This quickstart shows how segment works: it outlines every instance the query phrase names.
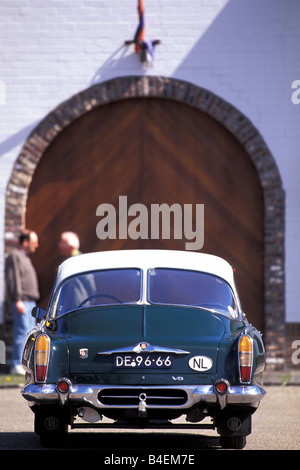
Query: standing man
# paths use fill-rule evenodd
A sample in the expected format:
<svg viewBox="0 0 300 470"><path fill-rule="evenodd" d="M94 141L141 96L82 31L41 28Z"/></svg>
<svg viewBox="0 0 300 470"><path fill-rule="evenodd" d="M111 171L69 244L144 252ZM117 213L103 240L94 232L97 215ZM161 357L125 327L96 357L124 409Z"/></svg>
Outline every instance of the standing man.
<svg viewBox="0 0 300 470"><path fill-rule="evenodd" d="M80 241L78 235L75 233L70 231L66 231L61 234L58 246L60 254L66 258L74 256L76 256L80 253L79 248L80 250Z"/></svg>
<svg viewBox="0 0 300 470"><path fill-rule="evenodd" d="M22 354L27 334L35 326L35 321L31 314L32 309L35 305L40 296L36 272L29 257L29 255L35 252L38 246L38 237L36 233L29 230L24 230L19 237L19 246L11 251L6 260L5 268L6 284L6 291L12 312L14 328L14 342L12 356L12 365L11 374L26 375L22 365Z"/></svg>

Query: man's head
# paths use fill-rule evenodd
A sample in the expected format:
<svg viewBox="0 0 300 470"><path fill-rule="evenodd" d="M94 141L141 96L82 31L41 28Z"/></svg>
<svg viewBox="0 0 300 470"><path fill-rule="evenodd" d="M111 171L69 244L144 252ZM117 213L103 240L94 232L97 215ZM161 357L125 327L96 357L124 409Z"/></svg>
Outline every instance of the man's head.
<svg viewBox="0 0 300 470"><path fill-rule="evenodd" d="M19 243L21 247L27 254L31 254L35 252L39 245L39 242L37 234L33 231L29 230L25 230L23 231L22 231L19 237Z"/></svg>
<svg viewBox="0 0 300 470"><path fill-rule="evenodd" d="M80 243L79 238L77 234L73 232L68 231L62 233L58 244L58 247L61 254L62 255L66 257L71 256L78 254L80 246Z"/></svg>

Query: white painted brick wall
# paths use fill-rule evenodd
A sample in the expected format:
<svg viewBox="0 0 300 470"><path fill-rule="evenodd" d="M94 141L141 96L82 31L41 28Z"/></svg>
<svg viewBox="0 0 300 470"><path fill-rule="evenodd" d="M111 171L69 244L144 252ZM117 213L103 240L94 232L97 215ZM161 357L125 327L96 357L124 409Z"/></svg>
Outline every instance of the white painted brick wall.
<svg viewBox="0 0 300 470"><path fill-rule="evenodd" d="M156 48L154 68L144 71L132 47L123 47L124 40L133 38L137 24L137 0L1 0L0 5L0 239L0 252L3 252L3 226L5 189L14 162L29 132L43 117L60 103L93 83L122 75L152 74L181 78L207 88L231 103L247 116L261 132L278 164L286 193L286 231L287 321L299 321L300 290L298 286L300 215L299 207L300 197L299 183L300 179L300 105L291 104L292 82L300 77L300 1L293 0L145 0L146 34L147 39L161 39L162 44ZM3 280L0 275L0 294L3 287ZM3 257L0 255L0 270L3 266Z"/></svg>

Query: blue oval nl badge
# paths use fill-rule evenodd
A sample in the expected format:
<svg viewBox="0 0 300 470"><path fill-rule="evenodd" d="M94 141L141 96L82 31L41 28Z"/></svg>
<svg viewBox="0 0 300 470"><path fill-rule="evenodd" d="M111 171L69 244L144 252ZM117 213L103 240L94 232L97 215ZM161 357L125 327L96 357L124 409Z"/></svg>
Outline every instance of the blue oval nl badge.
<svg viewBox="0 0 300 470"><path fill-rule="evenodd" d="M213 366L213 362L209 357L205 356L195 356L191 358L190 359L188 364L191 369L195 371L202 372L208 371Z"/></svg>

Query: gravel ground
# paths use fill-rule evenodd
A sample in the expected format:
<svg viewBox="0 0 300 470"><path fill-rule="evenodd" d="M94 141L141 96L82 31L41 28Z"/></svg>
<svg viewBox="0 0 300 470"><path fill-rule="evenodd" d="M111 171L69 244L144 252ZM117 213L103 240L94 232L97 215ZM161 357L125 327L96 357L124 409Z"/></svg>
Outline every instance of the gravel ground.
<svg viewBox="0 0 300 470"><path fill-rule="evenodd" d="M95 430L70 430L68 438L68 448L75 449L82 449L89 448L98 449L109 453L128 450L128 452L136 450L148 452L159 449L165 453L184 451L194 452L200 449L219 448L219 441L217 433L212 430L191 431L187 433L179 430L175 433L140 431L135 432L127 431L119 432L115 430L110 432ZM300 450L300 386L267 386L265 388L267 393L253 417L252 435L248 436L246 450ZM21 396L19 388L1 388L0 393L0 449L40 449L39 438L33 433L33 415L26 402Z"/></svg>

